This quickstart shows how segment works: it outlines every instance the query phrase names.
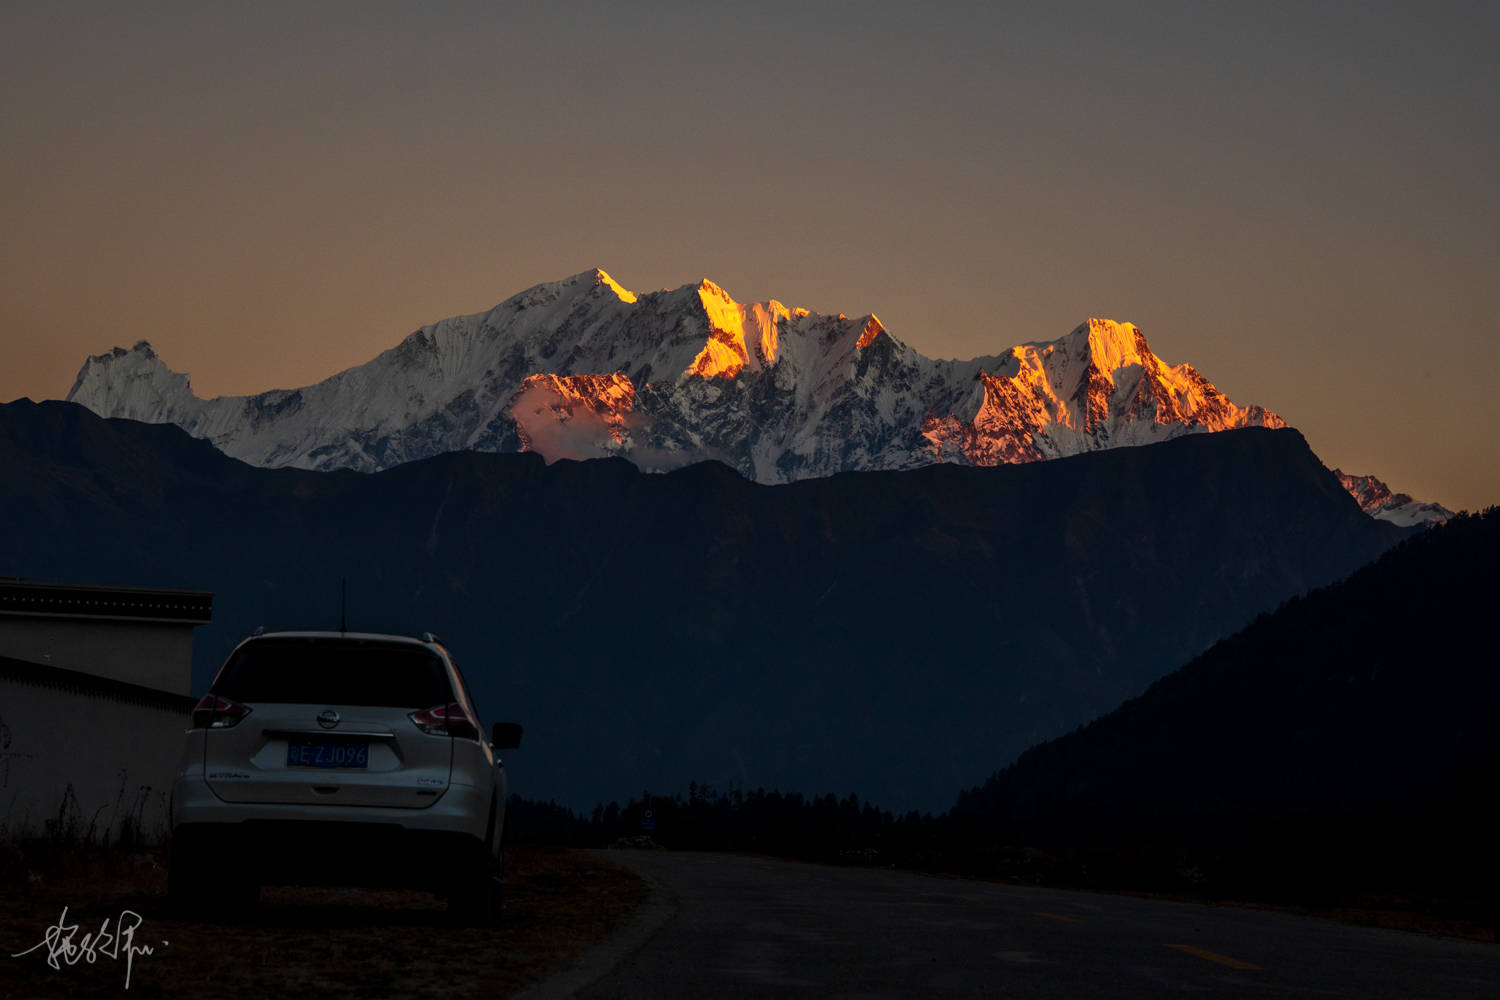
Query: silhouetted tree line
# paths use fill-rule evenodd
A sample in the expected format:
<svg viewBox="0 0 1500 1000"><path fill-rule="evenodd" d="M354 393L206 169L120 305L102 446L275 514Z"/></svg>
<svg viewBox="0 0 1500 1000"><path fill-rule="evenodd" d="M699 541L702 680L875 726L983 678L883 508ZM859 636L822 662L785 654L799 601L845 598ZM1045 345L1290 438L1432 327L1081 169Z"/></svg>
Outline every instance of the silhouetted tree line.
<svg viewBox="0 0 1500 1000"><path fill-rule="evenodd" d="M590 815L581 815L556 804L535 802L512 796L507 813L507 838L521 841L598 848L624 842L650 842L668 849L743 851L808 860L860 864L913 864L938 848L940 820L914 812L899 816L861 801L857 795L820 797L760 789L748 792L738 788L723 792L692 782L687 793L669 796L644 792L622 806L617 802L596 806Z"/></svg>
<svg viewBox="0 0 1500 1000"><path fill-rule="evenodd" d="M1435 892L1469 900L1493 922L1497 885L1495 800L1500 774L1500 663L1493 631L1500 598L1500 509L1492 508L1416 535L1341 583L1290 600L1104 717L1027 752L941 815L893 814L851 795L844 798L691 786L685 796L643 795L581 816L554 804L512 799L508 834L517 839L596 847L644 837L667 848L745 851L827 862L898 866L1066 885L1161 890L1317 904L1357 891Z"/></svg>

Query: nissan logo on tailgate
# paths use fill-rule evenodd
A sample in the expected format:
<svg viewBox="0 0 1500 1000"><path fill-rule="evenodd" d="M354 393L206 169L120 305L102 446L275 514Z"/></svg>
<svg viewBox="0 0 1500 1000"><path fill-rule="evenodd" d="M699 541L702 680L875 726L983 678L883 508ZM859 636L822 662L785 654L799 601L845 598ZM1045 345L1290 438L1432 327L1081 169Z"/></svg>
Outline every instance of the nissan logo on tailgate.
<svg viewBox="0 0 1500 1000"><path fill-rule="evenodd" d="M332 708L328 708L321 712L317 717L317 721L320 727L324 729L331 729L337 727L340 721L340 717L338 712Z"/></svg>

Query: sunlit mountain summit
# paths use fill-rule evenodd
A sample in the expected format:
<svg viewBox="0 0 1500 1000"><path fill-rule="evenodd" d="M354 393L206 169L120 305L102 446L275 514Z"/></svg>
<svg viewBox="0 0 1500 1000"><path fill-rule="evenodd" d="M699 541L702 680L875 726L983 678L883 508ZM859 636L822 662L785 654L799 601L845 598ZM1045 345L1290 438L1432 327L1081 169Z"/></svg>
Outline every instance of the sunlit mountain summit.
<svg viewBox="0 0 1500 1000"><path fill-rule="evenodd" d="M452 450L537 451L549 460L620 455L653 472L716 458L761 483L780 483L852 470L912 468L937 462L983 465L1032 461L1245 426L1281 427L1285 421L1261 406L1234 404L1188 364L1169 366L1154 355L1138 327L1094 318L1056 341L1024 344L971 360L931 360L892 336L875 316L822 315L773 301L741 304L711 281L637 295L596 269L525 290L484 313L449 318L421 328L372 360L305 387L237 397L198 398L186 374L172 371L145 342L88 358L67 398L102 415L177 425L235 457L260 466L373 471Z"/></svg>

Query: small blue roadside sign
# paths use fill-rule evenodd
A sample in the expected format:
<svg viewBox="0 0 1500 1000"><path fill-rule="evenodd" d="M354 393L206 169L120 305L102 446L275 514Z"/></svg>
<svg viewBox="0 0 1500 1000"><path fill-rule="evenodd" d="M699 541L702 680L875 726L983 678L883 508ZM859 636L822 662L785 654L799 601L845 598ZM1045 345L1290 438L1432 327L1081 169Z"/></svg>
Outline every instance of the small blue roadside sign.
<svg viewBox="0 0 1500 1000"><path fill-rule="evenodd" d="M640 827L642 831L654 831L656 828L656 823L654 810L648 808L643 811L641 816Z"/></svg>

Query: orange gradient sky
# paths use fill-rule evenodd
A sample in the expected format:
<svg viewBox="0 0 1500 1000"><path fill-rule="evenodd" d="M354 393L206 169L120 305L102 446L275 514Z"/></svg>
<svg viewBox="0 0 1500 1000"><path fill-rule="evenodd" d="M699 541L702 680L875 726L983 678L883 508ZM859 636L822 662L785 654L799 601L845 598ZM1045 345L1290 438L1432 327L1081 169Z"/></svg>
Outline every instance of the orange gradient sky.
<svg viewBox="0 0 1500 1000"><path fill-rule="evenodd" d="M205 396L303 385L369 359L426 321L484 309L532 284L598 266L638 292L712 277L740 302L771 299L824 312L877 313L891 334L931 356L967 357L1063 335L1090 315L1137 323L1164 361L1192 363L1239 404L1264 404L1300 429L1323 460L1455 508L1500 503L1500 342L1489 314L1500 274L1500 66L1490 50L1500 30L1500 4L1045 3L997 10L978 4L553 4L528 12L493 3L370 3L6 5L0 12L0 216L6 227L0 285L0 399L64 397L85 356L146 339Z"/></svg>

